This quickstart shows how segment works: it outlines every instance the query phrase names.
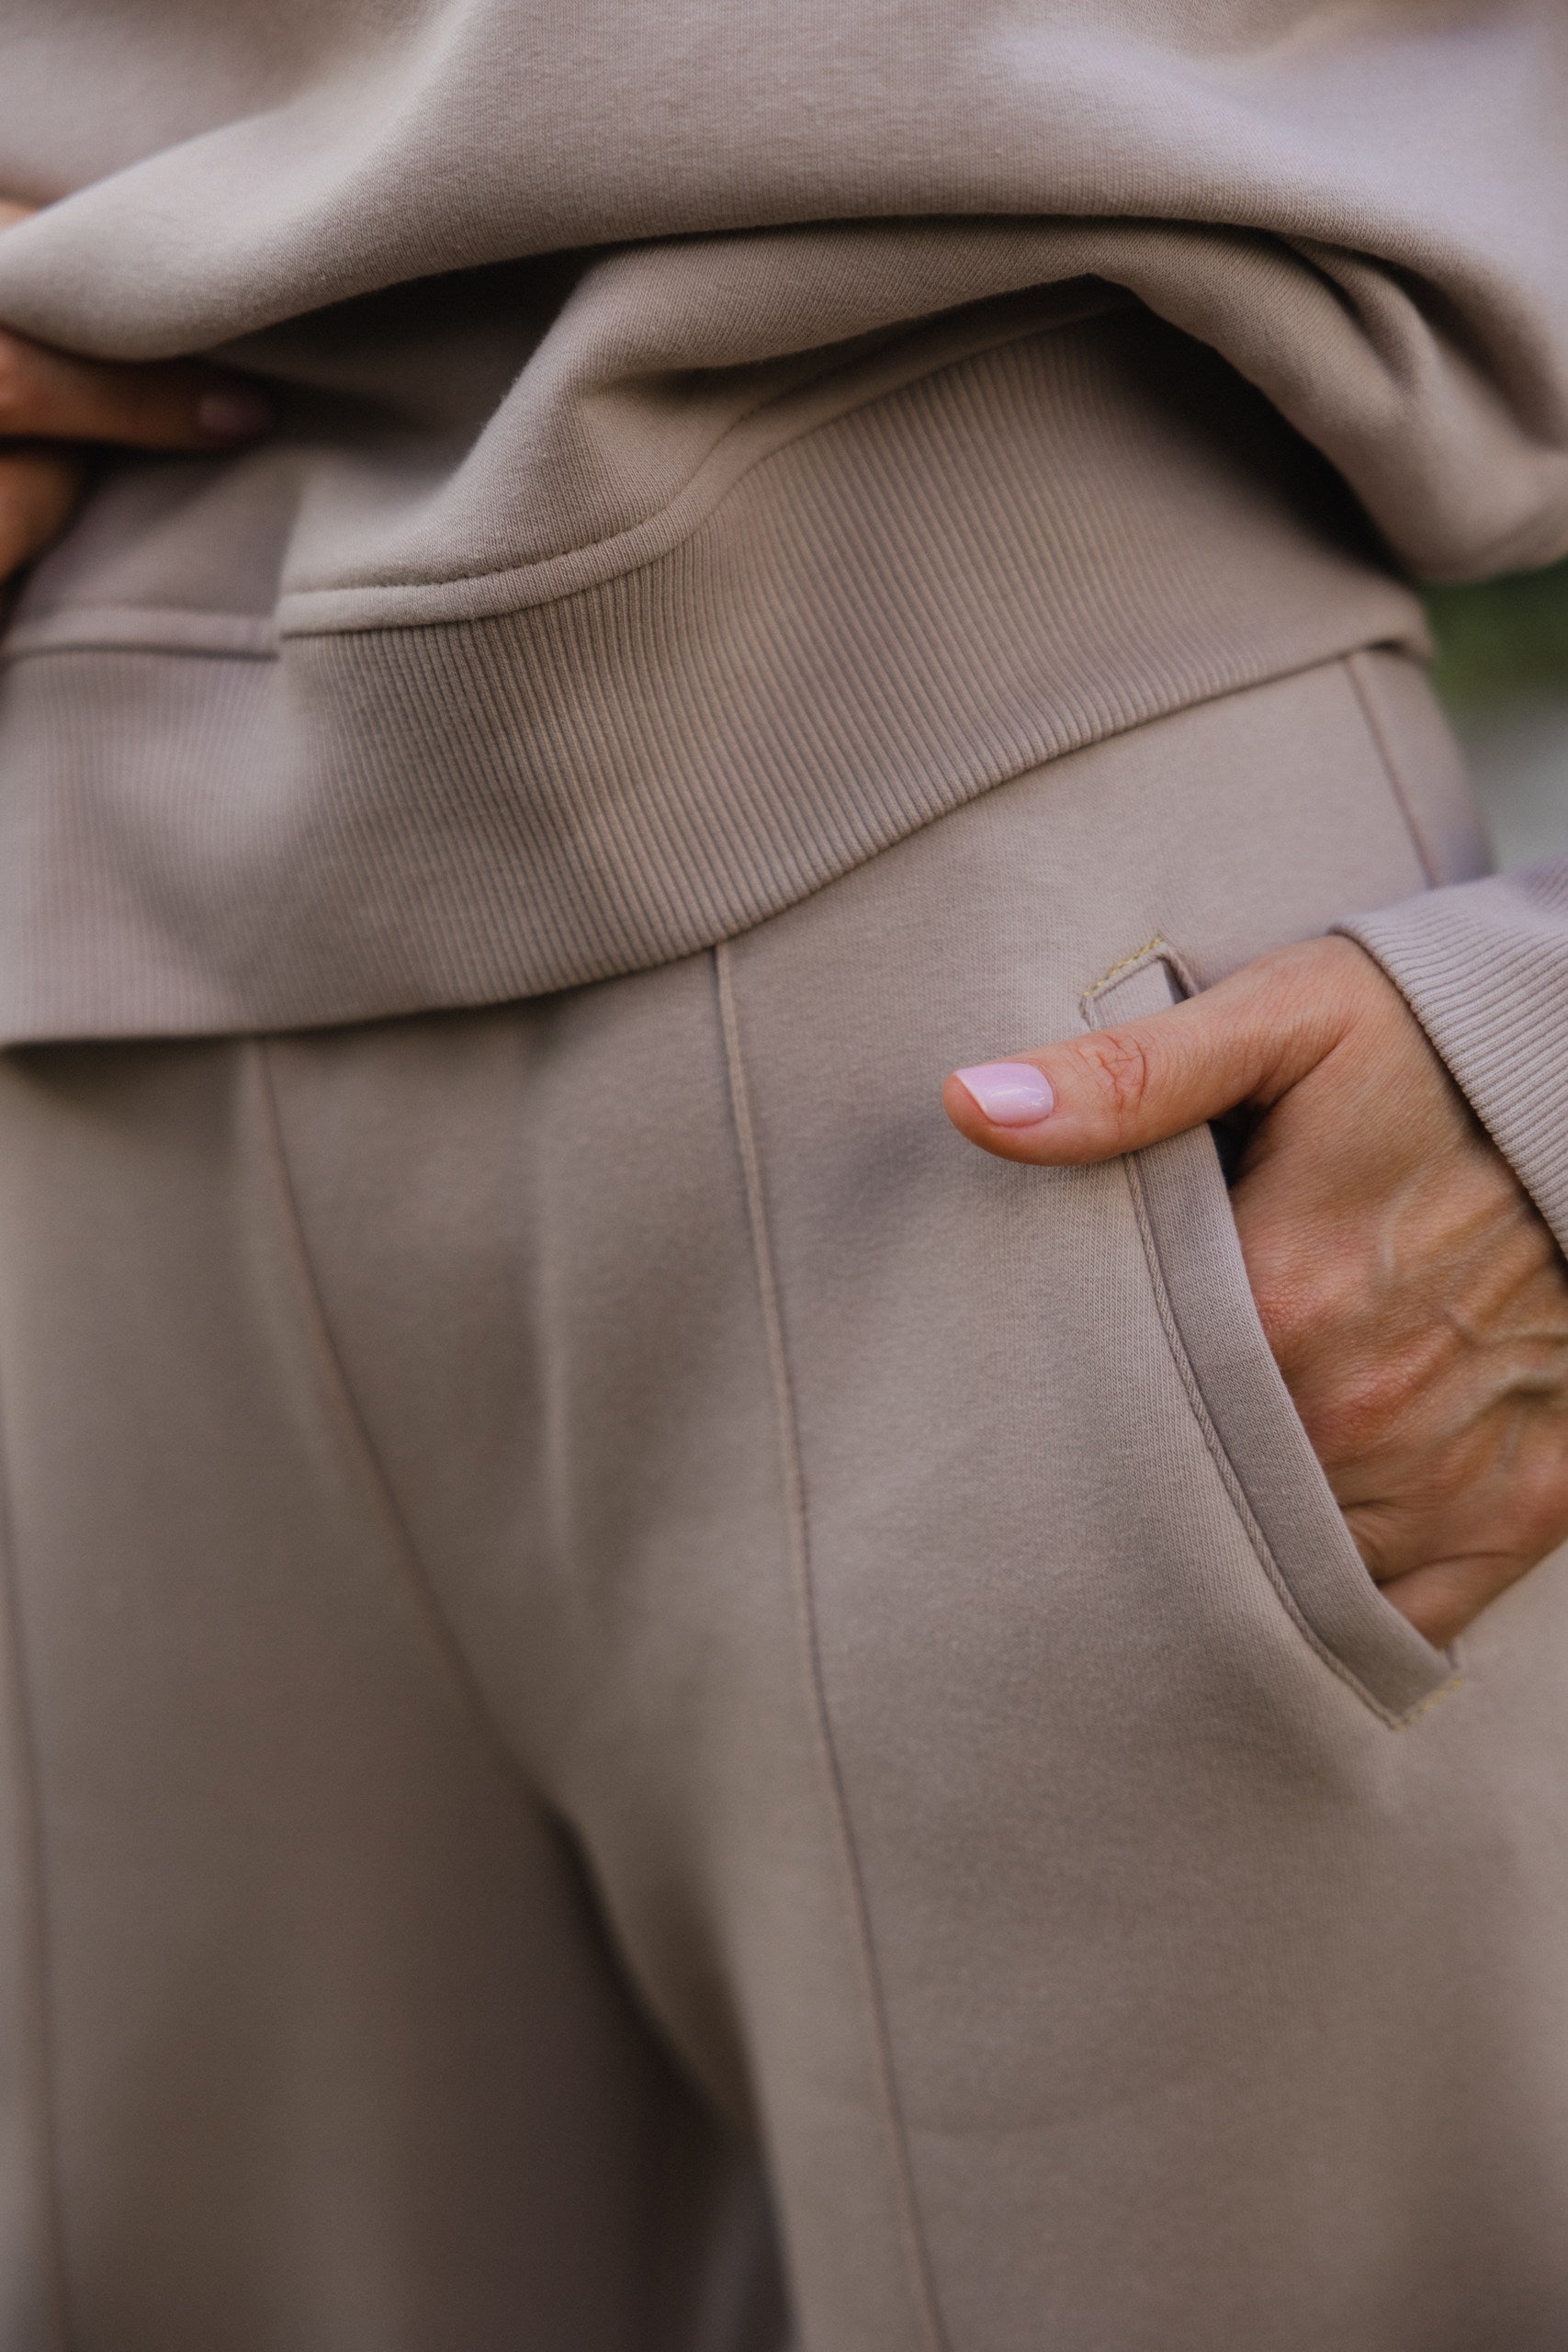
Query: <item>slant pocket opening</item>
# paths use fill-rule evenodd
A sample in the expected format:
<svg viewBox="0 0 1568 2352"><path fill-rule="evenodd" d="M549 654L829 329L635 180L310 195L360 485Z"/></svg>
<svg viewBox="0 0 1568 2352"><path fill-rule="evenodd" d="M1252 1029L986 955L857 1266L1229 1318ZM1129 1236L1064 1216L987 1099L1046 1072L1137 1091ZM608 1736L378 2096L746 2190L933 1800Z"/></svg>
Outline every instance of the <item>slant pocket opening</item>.
<svg viewBox="0 0 1568 2352"><path fill-rule="evenodd" d="M1130 1155L1124 1164L1161 1320L1195 1414L1260 1563L1301 1631L1324 1660L1391 1726L1405 1724L1456 1677L1453 1659L1429 1644L1380 1593L1359 1553L1269 1345L1250 1289L1219 1157L1211 1133L1203 1126ZM1109 974L1084 1000L1085 1018L1102 1028L1163 1010L1183 996L1166 942L1156 941Z"/></svg>

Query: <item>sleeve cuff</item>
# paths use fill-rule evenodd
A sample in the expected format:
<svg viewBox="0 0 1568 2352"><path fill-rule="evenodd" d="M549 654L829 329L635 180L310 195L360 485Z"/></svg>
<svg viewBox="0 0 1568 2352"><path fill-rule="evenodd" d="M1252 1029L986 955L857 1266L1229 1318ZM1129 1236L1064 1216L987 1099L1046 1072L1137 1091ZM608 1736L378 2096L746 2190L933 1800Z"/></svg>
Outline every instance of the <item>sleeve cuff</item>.
<svg viewBox="0 0 1568 2352"><path fill-rule="evenodd" d="M1462 1091L1568 1253L1568 858L1445 888L1335 926L1367 950L1403 993Z"/></svg>

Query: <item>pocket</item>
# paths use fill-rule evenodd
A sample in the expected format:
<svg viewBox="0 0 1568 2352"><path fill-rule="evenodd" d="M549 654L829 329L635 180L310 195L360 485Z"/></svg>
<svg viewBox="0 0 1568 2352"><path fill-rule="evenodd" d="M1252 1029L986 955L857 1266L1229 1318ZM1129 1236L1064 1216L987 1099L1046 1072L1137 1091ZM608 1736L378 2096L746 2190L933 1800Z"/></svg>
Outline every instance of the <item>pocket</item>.
<svg viewBox="0 0 1568 2352"><path fill-rule="evenodd" d="M1208 1128L1200 1128L1129 1156L1125 1167L1160 1316L1190 1403L1259 1561L1303 1634L1324 1660L1388 1724L1404 1724L1456 1676L1453 1659L1429 1644L1381 1594L1358 1552L1269 1348L1252 1296L1218 1153ZM1165 1009L1182 995L1163 942L1156 942L1085 997L1084 1014L1092 1026L1103 1027Z"/></svg>

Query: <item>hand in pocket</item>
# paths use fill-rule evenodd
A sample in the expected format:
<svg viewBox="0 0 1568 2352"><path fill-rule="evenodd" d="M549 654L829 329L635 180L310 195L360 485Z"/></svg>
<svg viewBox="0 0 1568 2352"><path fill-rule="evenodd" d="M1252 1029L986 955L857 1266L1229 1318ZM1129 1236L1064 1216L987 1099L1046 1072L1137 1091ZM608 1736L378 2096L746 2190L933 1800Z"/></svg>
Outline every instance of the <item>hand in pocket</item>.
<svg viewBox="0 0 1568 2352"><path fill-rule="evenodd" d="M214 454L253 440L270 422L270 408L259 390L245 379L198 363L177 361L130 364L92 361L55 350L0 327L0 583L46 549L66 526L85 488L91 446L114 445L147 450ZM0 232L28 219L28 209L0 199Z"/></svg>
<svg viewBox="0 0 1568 2352"><path fill-rule="evenodd" d="M1551 1233L1458 1092L1398 992L1360 948L1334 937L1278 950L1172 1009L948 1078L944 1106L963 1134L998 1157L1051 1166L1100 1161L1234 1112L1246 1115L1246 1141L1232 1200L1247 1270L1269 1342L1363 1558L1389 1600L1434 1644L1447 1645L1500 1592L1568 1534L1568 1272Z"/></svg>

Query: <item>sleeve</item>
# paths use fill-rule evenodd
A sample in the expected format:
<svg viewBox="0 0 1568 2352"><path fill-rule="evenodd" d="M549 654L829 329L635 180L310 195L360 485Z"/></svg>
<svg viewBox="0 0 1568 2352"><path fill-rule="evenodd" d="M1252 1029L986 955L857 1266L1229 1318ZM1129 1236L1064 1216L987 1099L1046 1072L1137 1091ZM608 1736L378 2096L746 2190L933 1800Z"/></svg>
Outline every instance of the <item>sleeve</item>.
<svg viewBox="0 0 1568 2352"><path fill-rule="evenodd" d="M1406 999L1448 1069L1568 1252L1568 857L1499 876L1444 888L1336 926L1371 955Z"/></svg>

